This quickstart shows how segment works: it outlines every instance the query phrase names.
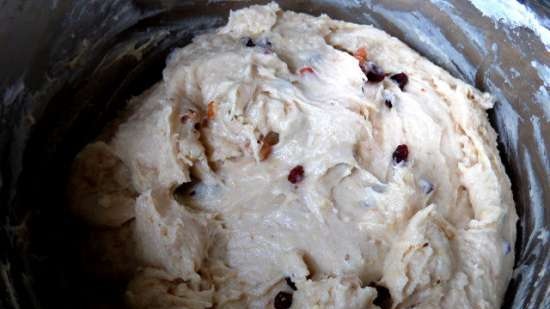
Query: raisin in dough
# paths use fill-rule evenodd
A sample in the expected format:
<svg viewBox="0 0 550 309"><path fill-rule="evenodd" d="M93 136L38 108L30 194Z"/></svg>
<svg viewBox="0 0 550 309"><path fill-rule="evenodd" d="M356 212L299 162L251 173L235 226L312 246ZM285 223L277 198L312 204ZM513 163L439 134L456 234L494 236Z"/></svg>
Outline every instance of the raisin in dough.
<svg viewBox="0 0 550 309"><path fill-rule="evenodd" d="M125 253L104 252L126 275L129 282L125 298L132 308L272 308L280 291L292 294L292 308L378 308L378 304L391 302L393 308L499 308L512 272L516 216L510 186L496 148L496 136L487 119L486 110L494 106L492 97L451 76L390 35L373 27L280 10L276 3L233 11L226 26L195 37L192 43L170 54L161 81L140 96L133 99L125 112L101 139L86 147L77 157L71 183L71 209L105 240L111 235L119 245L95 246ZM376 298L382 287L388 290L392 300Z"/></svg>

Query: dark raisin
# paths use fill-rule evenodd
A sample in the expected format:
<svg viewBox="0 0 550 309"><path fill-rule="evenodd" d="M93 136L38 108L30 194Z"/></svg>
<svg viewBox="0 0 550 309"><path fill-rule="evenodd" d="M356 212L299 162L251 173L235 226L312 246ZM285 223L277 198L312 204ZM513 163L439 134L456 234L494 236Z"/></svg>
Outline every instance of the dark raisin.
<svg viewBox="0 0 550 309"><path fill-rule="evenodd" d="M386 99L385 101L385 105L389 108L391 109L393 106L392 102L391 101L391 100Z"/></svg>
<svg viewBox="0 0 550 309"><path fill-rule="evenodd" d="M291 307L292 305L293 295L290 293L281 291L275 296L274 303L274 307L277 309L287 309Z"/></svg>
<svg viewBox="0 0 550 309"><path fill-rule="evenodd" d="M289 172L288 179L288 181L294 184L301 182L304 178L304 170L303 166L299 165L295 167Z"/></svg>
<svg viewBox="0 0 550 309"><path fill-rule="evenodd" d="M409 152L408 149L407 145L402 144L398 146L397 147L393 153L392 157L395 163L399 163L407 160Z"/></svg>
<svg viewBox="0 0 550 309"><path fill-rule="evenodd" d="M196 130L200 130L201 128L201 124L202 123L199 122L195 123L194 128Z"/></svg>
<svg viewBox="0 0 550 309"><path fill-rule="evenodd" d="M403 91L408 82L408 77L405 73L401 72L402 73L398 73L391 76L390 79L397 83L400 89Z"/></svg>
<svg viewBox="0 0 550 309"><path fill-rule="evenodd" d="M245 47L254 47L255 45L254 41L250 38L247 38L246 41L245 45L247 46Z"/></svg>
<svg viewBox="0 0 550 309"><path fill-rule="evenodd" d="M373 283L372 283L368 286L375 288L377 292L377 295L373 302L376 305L383 309L389 309L391 308L393 303L390 292L389 291L386 287Z"/></svg>
<svg viewBox="0 0 550 309"><path fill-rule="evenodd" d="M285 277L285 280L287 284L291 289L296 291L297 289L297 288L295 284L290 277Z"/></svg>
<svg viewBox="0 0 550 309"><path fill-rule="evenodd" d="M369 83L378 83L382 81L385 77L385 73L382 69L372 62L368 61L369 62L360 63L360 67L364 73L367 77Z"/></svg>

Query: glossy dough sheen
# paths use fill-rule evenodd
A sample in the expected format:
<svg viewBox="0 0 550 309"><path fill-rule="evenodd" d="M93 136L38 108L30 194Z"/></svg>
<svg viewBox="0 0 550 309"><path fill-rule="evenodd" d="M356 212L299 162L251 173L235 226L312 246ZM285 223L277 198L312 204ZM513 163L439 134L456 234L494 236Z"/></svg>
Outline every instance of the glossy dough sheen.
<svg viewBox="0 0 550 309"><path fill-rule="evenodd" d="M445 72L393 37L374 27L354 24L280 10L276 3L232 12L226 26L196 37L193 43L176 51L169 57L162 81L130 102L128 109L96 142L87 146L77 157L70 185L72 211L90 224L95 253L102 257L89 265L102 270L102 277L130 279L125 299L134 308L269 308L280 291L293 293L293 308L375 308L376 286L388 287L394 308L499 308L512 271L516 216L510 186L496 148L496 136L484 112L493 105L493 99ZM388 77L378 83L369 82L353 53L364 47L367 59L389 74L405 72L409 79L403 90ZM408 159L398 164L391 157L398 144L408 146ZM289 181L289 172L298 165L303 166L303 179L294 184ZM270 132L278 133L278 142L268 147L262 138ZM284 281L287 276L296 284L296 292Z"/></svg>

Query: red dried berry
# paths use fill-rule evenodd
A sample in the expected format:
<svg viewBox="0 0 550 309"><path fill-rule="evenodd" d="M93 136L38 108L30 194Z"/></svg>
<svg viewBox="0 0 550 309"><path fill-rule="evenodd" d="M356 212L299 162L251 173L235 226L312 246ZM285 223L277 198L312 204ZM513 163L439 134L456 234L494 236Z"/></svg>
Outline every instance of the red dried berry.
<svg viewBox="0 0 550 309"><path fill-rule="evenodd" d="M364 74L367 76L368 82L373 83L378 83L382 81L385 77L386 76L383 70L375 64L373 62L367 61L368 62L360 63L360 67Z"/></svg>
<svg viewBox="0 0 550 309"><path fill-rule="evenodd" d="M398 146L397 147L393 153L392 157L394 161L394 162L399 163L407 160L409 152L408 149L407 145L403 144L402 144Z"/></svg>
<svg viewBox="0 0 550 309"><path fill-rule="evenodd" d="M292 306L293 296L291 293L280 291L276 296L274 300L274 307L277 309L287 309L291 307Z"/></svg>
<svg viewBox="0 0 550 309"><path fill-rule="evenodd" d="M314 73L314 70L310 67L304 67L299 70L299 72L302 76L303 75L307 73Z"/></svg>
<svg viewBox="0 0 550 309"><path fill-rule="evenodd" d="M304 178L304 170L303 166L299 165L295 167L289 172L288 179L288 181L294 184L301 182Z"/></svg>
<svg viewBox="0 0 550 309"><path fill-rule="evenodd" d="M408 77L405 73L401 72L402 73L398 73L391 76L390 79L397 83L400 89L403 91L408 82Z"/></svg>

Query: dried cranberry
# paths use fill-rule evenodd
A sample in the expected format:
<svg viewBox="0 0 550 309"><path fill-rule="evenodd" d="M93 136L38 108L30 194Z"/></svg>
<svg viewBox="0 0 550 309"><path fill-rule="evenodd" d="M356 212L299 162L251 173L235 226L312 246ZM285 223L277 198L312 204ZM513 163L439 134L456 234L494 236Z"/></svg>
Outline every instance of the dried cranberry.
<svg viewBox="0 0 550 309"><path fill-rule="evenodd" d="M392 157L393 157L394 162L399 163L407 160L409 152L408 149L407 145L402 144L398 146L397 147L393 153Z"/></svg>
<svg viewBox="0 0 550 309"><path fill-rule="evenodd" d="M293 295L290 293L281 291L275 296L274 303L274 307L277 309L287 309L291 307L292 305Z"/></svg>
<svg viewBox="0 0 550 309"><path fill-rule="evenodd" d="M400 89L403 91L408 82L408 77L405 73L401 72L402 73L398 73L391 76L390 79L397 83Z"/></svg>
<svg viewBox="0 0 550 309"><path fill-rule="evenodd" d="M310 67L304 67L299 70L299 72L302 76L303 75L307 73L314 73L314 70Z"/></svg>
<svg viewBox="0 0 550 309"><path fill-rule="evenodd" d="M297 290L297 288L295 284L290 277L285 277L285 280L288 286L293 290Z"/></svg>
<svg viewBox="0 0 550 309"><path fill-rule="evenodd" d="M304 170L303 166L299 165L295 167L289 172L288 179L288 181L294 184L301 182L304 178Z"/></svg>
<svg viewBox="0 0 550 309"><path fill-rule="evenodd" d="M367 61L368 62L360 63L360 67L366 76L367 76L368 82L373 83L378 83L380 82L385 78L385 74L383 70L375 64L373 62Z"/></svg>

